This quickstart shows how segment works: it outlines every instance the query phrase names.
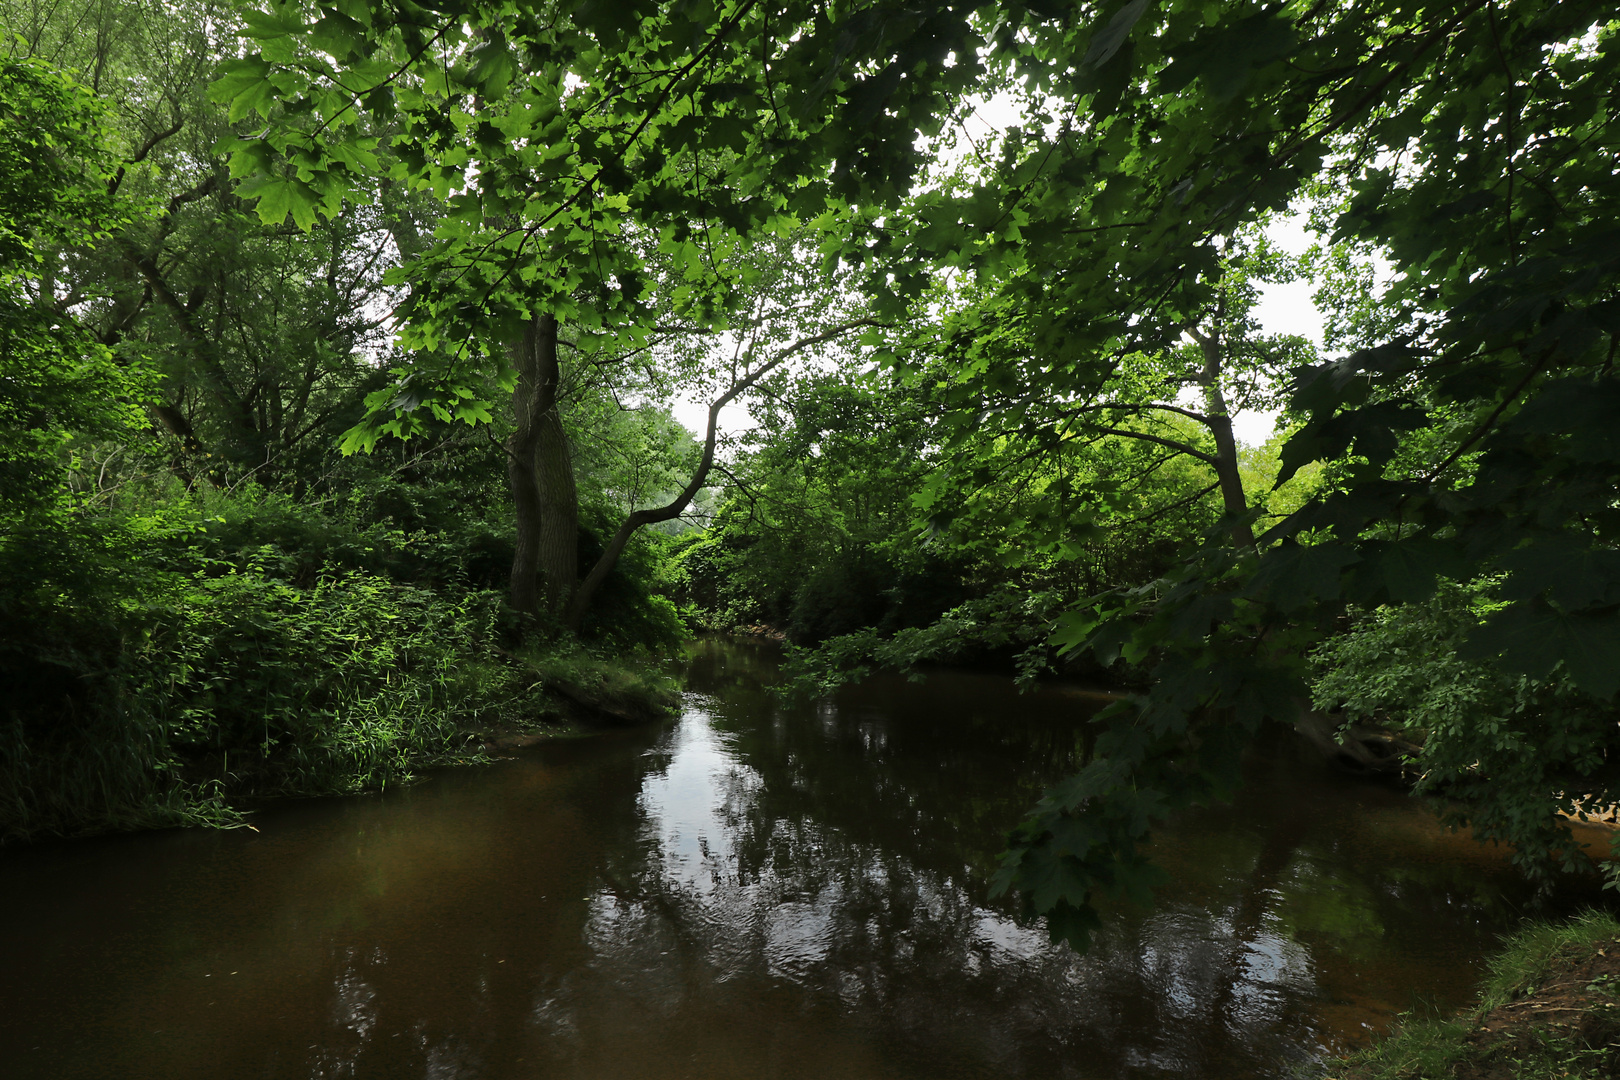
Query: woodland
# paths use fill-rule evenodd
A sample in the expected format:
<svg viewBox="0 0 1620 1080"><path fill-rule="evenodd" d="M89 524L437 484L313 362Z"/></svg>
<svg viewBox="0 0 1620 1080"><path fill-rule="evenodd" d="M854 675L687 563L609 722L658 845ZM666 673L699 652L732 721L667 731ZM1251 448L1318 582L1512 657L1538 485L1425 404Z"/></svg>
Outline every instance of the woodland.
<svg viewBox="0 0 1620 1080"><path fill-rule="evenodd" d="M1592 0L1033 0L424 0L0 0L0 834L8 841L185 823L232 825L252 798L375 789L434 762L468 759L486 735L568 723L584 686L612 688L626 711L654 708L659 654L702 630L766 629L786 635L795 687L813 695L871 671L961 662L1130 689L1097 719L1085 768L1049 790L1010 837L996 884L1083 947L1103 896L1147 897L1164 879L1142 846L1168 816L1231 795L1245 746L1310 711L1379 726L1412 746L1414 783L1538 880L1590 867L1566 823L1620 801L1620 372L1620 19ZM1305 282L1326 322L1322 342L1267 331L1256 312L1267 287ZM1239 442L1233 416L1276 415L1269 441ZM1273 239L1287 220L1311 237L1303 254ZM694 401L707 420L692 431L675 416Z"/></svg>

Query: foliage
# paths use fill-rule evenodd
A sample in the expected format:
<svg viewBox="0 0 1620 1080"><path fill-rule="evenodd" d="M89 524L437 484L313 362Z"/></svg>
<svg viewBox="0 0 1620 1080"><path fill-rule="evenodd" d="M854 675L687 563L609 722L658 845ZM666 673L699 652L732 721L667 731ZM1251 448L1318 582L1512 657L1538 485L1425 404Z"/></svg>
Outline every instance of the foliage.
<svg viewBox="0 0 1620 1080"><path fill-rule="evenodd" d="M4 231L0 233L0 266L5 266L7 287L16 288L19 283L11 276L26 268L37 273L43 258L41 243L101 235L120 224L105 188L113 170L104 141L104 108L87 90L40 61L7 59L0 67L0 84L6 108L0 114L0 130L5 136L0 164L0 205L4 212Z"/></svg>
<svg viewBox="0 0 1620 1080"><path fill-rule="evenodd" d="M16 513L51 509L57 501L73 435L111 437L141 426L138 402L144 391L142 372L121 367L101 344L39 300L43 280L51 274L52 245L98 238L127 222L105 194L111 166L103 144L103 109L85 89L36 61L0 60L0 307L0 479L7 493L2 522Z"/></svg>
<svg viewBox="0 0 1620 1080"><path fill-rule="evenodd" d="M583 707L591 719L632 723L669 718L679 698L678 688L655 653L630 654L585 646L575 640L565 639L543 645L529 644L520 654L526 677L533 676L536 686L555 692L558 708L567 714L569 703Z"/></svg>
<svg viewBox="0 0 1620 1080"><path fill-rule="evenodd" d="M579 631L585 640L612 646L627 652L665 650L688 637L686 626L669 594L673 589L675 573L669 535L653 531L643 531L625 548L612 574L604 581ZM615 524L607 513L598 511L581 531L581 562L588 566L602 551L602 537L609 536Z"/></svg>
<svg viewBox="0 0 1620 1080"><path fill-rule="evenodd" d="M1053 614L1063 606L1061 596L1052 592L1005 591L965 602L947 611L927 625L888 631L873 627L827 639L813 649L790 647L783 666L785 693L810 696L824 694L845 683L859 681L875 669L916 673L920 667L964 662L998 654L1010 654L1021 686L1054 670L1047 638Z"/></svg>
<svg viewBox="0 0 1620 1080"><path fill-rule="evenodd" d="M351 11L292 3L244 13L253 52L230 65L211 91L236 120L254 113L275 122L234 145L233 170L267 222L292 218L306 228L383 167L404 182L454 199L433 248L412 268L411 340L431 349L472 332L508 340L517 312L538 308L586 325L634 325L642 294L643 254L619 235L654 237L661 256L687 273L679 310L700 320L727 310L726 294L749 277L743 239L796 210L806 220L823 213L829 188L857 191L872 181L895 193L918 163L909 124L891 120L886 107L940 108L944 91L973 84L977 39L960 16L876 7L858 16L863 33L827 25L819 7L803 3L767 10L749 3L564 8L547 18L520 4L472 2L425 13L381 4ZM476 159L478 175L466 185L465 166Z"/></svg>
<svg viewBox="0 0 1620 1080"><path fill-rule="evenodd" d="M513 619L488 589L505 582L513 547L511 518L490 495L505 483L500 452L437 421L422 424L420 444L385 443L366 463L338 459L335 439L362 414L364 396L409 359L379 349L390 246L406 251L424 201L377 187L306 237L267 227L245 215L213 146L231 121L202 97L233 13L98 5L42 10L5 5L6 21L21 30L0 67L0 345L0 461L7 501L0 513L0 661L8 690L0 748L0 831L12 838L154 824L239 821L232 799L268 793L344 791L393 783L420 765L462 752L475 732L557 715L530 668L499 649L513 641ZM587 432L612 427L590 472L596 506L653 492L692 441L663 414L590 419L585 399L576 419ZM609 584L592 635L618 649L665 645L683 631L671 604L660 596L666 562L658 541L637 545ZM33 57L47 53L94 85L95 94ZM611 451L639 443L635 459L621 466Z"/></svg>
<svg viewBox="0 0 1620 1080"><path fill-rule="evenodd" d="M187 503L160 502L152 509L170 519L194 523L196 532L175 533L158 556L175 567L190 567L199 556L243 571L248 569L302 588L312 587L324 572L359 571L384 576L395 582L429 588L498 588L505 581L512 544L509 525L480 516L481 506L447 485L404 485L378 480L353 486L344 502L330 506L310 506L283 493L250 485L231 495L200 491Z"/></svg>
<svg viewBox="0 0 1620 1080"><path fill-rule="evenodd" d="M1467 808L1452 817L1472 824L1476 837L1512 843L1514 861L1534 878L1560 862L1568 869L1591 866L1559 814L1580 817L1620 801L1620 788L1609 762L1617 750L1614 707L1580 691L1561 662L1546 678L1535 678L1460 655L1469 636L1504 605L1495 599L1496 581L1465 587L1446 583L1428 601L1379 608L1344 636L1331 639L1315 650L1313 694L1317 708L1343 708L1347 719L1393 723L1421 743L1419 791L1448 796Z"/></svg>
<svg viewBox="0 0 1620 1080"><path fill-rule="evenodd" d="M707 610L709 620L719 625L761 623L785 629L796 642L810 643L877 623L888 629L925 622L967 596L959 582L961 568L914 544L909 492L926 476L930 455L925 399L882 375L823 370L792 379L776 379L754 411L757 426L725 468L728 480L705 534L682 548L686 594Z"/></svg>
<svg viewBox="0 0 1620 1080"><path fill-rule="evenodd" d="M342 792L406 779L410 769L466 748L469 732L534 711L519 673L494 655L499 603L490 593L430 593L360 571L333 571L304 590L268 574L273 558L238 566L206 558L191 572L155 570L149 547L175 540L166 530L142 536L140 522L74 538L71 547L82 588L66 594L27 547L6 545L0 592L7 616L0 654L9 691L0 746L0 804L7 838L94 831L113 826L230 819L222 799L252 794Z"/></svg>
<svg viewBox="0 0 1620 1080"><path fill-rule="evenodd" d="M142 670L138 684L163 690L162 701L149 704L177 750L189 757L206 757L238 755L239 789L255 793L378 786L405 775L412 752L431 745L449 749L466 738L465 726L486 722L508 704L489 687L505 681L490 652L499 602L488 593L458 598L397 586L368 574L350 573L325 578L306 591L247 572L195 580L161 624L150 629L132 659Z"/></svg>
<svg viewBox="0 0 1620 1080"><path fill-rule="evenodd" d="M1439 577L1462 581L1504 572L1503 607L1468 637L1463 654L1544 681L1560 662L1577 692L1605 702L1620 684L1613 592L1614 399L1615 177L1595 147L1612 145L1617 30L1600 4L1448 4L1421 9L1375 3L1272 8L1226 5L1210 24L1190 5L1128 6L1113 37L1103 22L1031 29L1016 49L1029 65L1107 38L1128 75L1111 95L1076 93L1051 139L1028 129L1007 140L996 174L1017 190L1022 238L986 240L978 257L1011 266L994 304L974 313L978 322L1043 344L1039 364L1019 371L1048 394L1079 393L1150 342L1166 342L1218 300L1222 237L1302 193L1314 196L1323 231L1386 256L1397 274L1384 310L1405 313L1388 337L1298 374L1291 404L1304 421L1282 450L1282 479L1314 459L1335 463L1319 496L1261 535L1255 549L1213 534L1182 569L1151 590L1100 598L1062 620L1061 636L1105 660L1117 655L1152 666L1153 688L1106 714L1092 764L1052 792L1014 837L1000 882L1021 888L1055 933L1082 943L1095 922L1093 892L1143 893L1157 876L1139 852L1152 823L1181 807L1224 795L1236 778L1237 751L1266 718L1289 721L1306 695L1303 651L1330 631L1347 600L1365 607L1426 599ZM1010 375L989 349L1002 338L980 332L986 356L970 387ZM1540 815L1512 822L1512 839L1536 846ZM927 210L934 219L955 208L940 195Z"/></svg>
<svg viewBox="0 0 1620 1080"><path fill-rule="evenodd" d="M107 165L96 186L100 199L123 214L116 226L91 235L53 238L39 248L43 265L34 299L42 313L152 377L151 391L139 402L166 437L143 441L143 456L158 455L184 483L237 484L245 478L294 487L315 482L333 457L332 439L353 417L375 374L365 361L381 353L380 316L391 300L380 279L389 264L390 218L380 207L355 206L307 238L262 227L230 192L228 168L213 146L231 131L223 108L207 103L205 89L236 25L232 9L183 1L153 6L74 0L53 6L0 0L0 17L17 33L3 44L14 56L44 58L94 93L98 106L97 152Z"/></svg>
<svg viewBox="0 0 1620 1080"><path fill-rule="evenodd" d="M1136 664L1150 688L1107 712L1086 769L1053 789L1013 838L998 883L1021 890L1054 933L1083 945L1105 892L1145 897L1156 878L1142 843L1166 814L1231 792L1242 747L1266 721L1290 721L1309 694L1309 656L1348 610L1389 608L1387 634L1447 582L1499 579L1499 606L1464 634L1454 654L1512 679L1538 740L1500 745L1546 759L1523 774L1580 799L1605 793L1577 745L1620 687L1619 382L1620 185L1613 168L1620 23L1596 0L1288 3L1118 0L1064 6L888 0L847 7L802 1L533 6L513 0L456 0L428 11L410 3L287 0L240 11L245 46L210 86L234 195L212 150L171 153L214 170L165 196L155 220L118 238L142 285L83 308L134 357L118 298L158 298L170 321L150 336L181 393L150 408L183 443L185 404L233 464L204 473L227 487L287 446L370 414L363 438L494 420L493 395L513 389L504 348L538 314L560 316L591 355L651 356L666 321L712 356L763 271L753 253L768 238L806 276L814 259L859 269L877 319L911 330L867 339L894 378L870 398L833 380L800 398L768 444L742 460L712 536L686 545L692 587L742 615L743 597L812 638L838 632L848 597L944 568L970 593L858 614L902 630L1001 586L1067 590L1051 641L1103 664ZM1308 264L1346 356L1320 363L1301 343L1258 336L1248 321L1255 283L1293 272L1254 241L1256 227L1292 205L1306 207L1322 243ZM1309 492L1244 492L1224 397L1275 395L1289 365L1290 434L1275 463L1282 484L1315 467ZM193 307L158 263L214 236L250 273ZM353 311L389 296L400 299L401 347L385 377L357 362L369 328ZM1022 104L1023 119L951 162L954 124L995 93ZM1484 803L1483 819L1531 858L1547 850L1543 818ZM1434 749L1488 746L1505 728L1459 712ZM316 298L339 331L252 321L259 292L282 321ZM268 481L295 493L321 489L313 454ZM783 309L771 347L796 340L795 322L832 316L803 304ZM315 272L358 260L367 267L346 293ZM18 416L67 377L54 373L19 392ZM322 245L291 252L275 228L290 220ZM874 400L904 405L892 430L870 423ZM46 462L61 446L19 442L15 461ZM1451 790L1490 799L1456 759ZM932 520L921 546L900 521L915 511ZM231 199L251 200L266 232L254 231ZM745 566L754 579L728 596L727 574ZM1383 291L1368 287L1378 260L1393 271Z"/></svg>

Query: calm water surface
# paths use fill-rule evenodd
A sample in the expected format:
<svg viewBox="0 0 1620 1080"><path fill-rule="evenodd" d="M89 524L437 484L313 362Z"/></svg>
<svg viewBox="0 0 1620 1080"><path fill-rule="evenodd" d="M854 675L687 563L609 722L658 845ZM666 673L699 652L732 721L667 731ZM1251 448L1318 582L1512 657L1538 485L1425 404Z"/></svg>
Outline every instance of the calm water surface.
<svg viewBox="0 0 1620 1080"><path fill-rule="evenodd" d="M763 650L711 641L694 651L683 718L667 727L547 744L489 768L452 771L386 796L284 805L255 817L259 832L154 834L39 847L0 855L0 1075L9 1078L727 1078L1283 1077L1304 1060L1358 1044L1416 1001L1454 1006L1467 998L1484 954L1526 898L1498 853L1441 830L1419 805L1396 792L1339 778L1284 745L1254 759L1254 782L1238 805L1185 818L1158 841L1157 856L1175 877L1154 912L1116 911L1090 956L1078 957L987 895L986 880L1007 829L1047 783L1072 765L1083 716L1099 703L1076 690L1018 696L1003 678L942 673L921 684L876 679L820 706L782 709L762 688L773 672Z"/></svg>

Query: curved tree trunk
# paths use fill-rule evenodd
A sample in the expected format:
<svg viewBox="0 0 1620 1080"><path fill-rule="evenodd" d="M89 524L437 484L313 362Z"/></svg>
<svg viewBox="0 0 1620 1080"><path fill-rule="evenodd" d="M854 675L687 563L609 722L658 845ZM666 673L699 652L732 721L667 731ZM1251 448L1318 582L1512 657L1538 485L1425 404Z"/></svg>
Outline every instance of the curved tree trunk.
<svg viewBox="0 0 1620 1080"><path fill-rule="evenodd" d="M814 345L834 339L858 328L885 325L874 320L863 318L844 323L818 334L803 338L780 350L735 378L727 390L711 402L700 460L685 487L672 501L662 507L636 510L627 515L572 597L566 609L564 621L568 629L577 631L597 590L607 579L634 533L644 526L678 518L705 485L715 457L720 412L732 401L793 356Z"/></svg>
<svg viewBox="0 0 1620 1080"><path fill-rule="evenodd" d="M562 616L575 592L578 575L578 505L570 452L557 401L559 375L556 318L543 314L531 320L521 339L508 350L519 379L513 393L515 427L507 442L509 479L516 516L516 548L510 581L510 597L513 607L528 614Z"/></svg>

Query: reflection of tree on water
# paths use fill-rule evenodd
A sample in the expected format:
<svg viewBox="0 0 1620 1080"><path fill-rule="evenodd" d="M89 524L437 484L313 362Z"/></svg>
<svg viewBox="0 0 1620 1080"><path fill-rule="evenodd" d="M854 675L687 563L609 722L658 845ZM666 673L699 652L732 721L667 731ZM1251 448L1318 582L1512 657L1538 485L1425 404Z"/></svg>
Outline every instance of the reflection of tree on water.
<svg viewBox="0 0 1620 1080"><path fill-rule="evenodd" d="M1076 733L1046 717L963 730L887 717L871 709L833 710L753 723L732 707L725 718L692 713L661 751L642 791L640 842L611 863L587 925L596 993L627 992L639 1001L650 1028L762 1004L860 1031L904 1074L944 1070L955 1075L1255 1075L1310 1050L1298 1004L1313 994L1309 961L1301 947L1262 928L1265 906L1301 835L1281 833L1268 844L1250 886L1217 911L1181 910L1121 926L1088 957L1079 958L987 903L980 868L965 865L973 843L1001 834L1029 799L1027 788L1068 764Z"/></svg>
<svg viewBox="0 0 1620 1080"><path fill-rule="evenodd" d="M1256 761L1256 778L1234 806L1193 813L1155 837L1154 855L1174 876L1153 913L1113 910L1093 955L1077 958L987 899L984 880L1005 833L1045 782L1069 769L1079 734L1069 699L1015 695L1005 680L947 675L916 685L875 679L824 709L782 709L759 684L770 672L755 651L709 655L694 683L717 679L725 696L692 693L682 726L553 743L488 771L452 772L387 797L283 808L263 834L149 837L117 842L118 859L49 864L52 877L0 892L10 922L81 942L78 963L13 942L11 968L33 994L0 1016L0 1031L52 1027L64 1001L93 1001L99 1009L37 1075L564 1078L866 1080L961 1076L1274 1077L1317 1044L1409 1004L1411 986L1456 1001L1473 980L1469 965L1504 922L1495 860L1446 838L1401 794L1339 784L1281 755ZM182 1046L166 1032L196 1030Z"/></svg>
<svg viewBox="0 0 1620 1080"><path fill-rule="evenodd" d="M1308 953L1296 943L1272 931L1268 917L1277 900L1279 884L1308 831L1308 819L1300 814L1285 815L1265 834L1261 849L1226 916L1228 940L1212 962L1216 969L1231 974L1216 980L1210 1008L1213 1032L1224 1045L1216 1051L1224 1059L1233 1059L1241 1048L1265 1037L1279 1024L1288 998L1310 997L1316 985Z"/></svg>

